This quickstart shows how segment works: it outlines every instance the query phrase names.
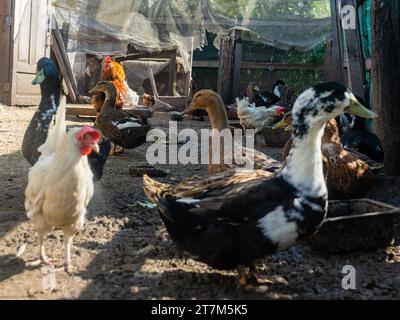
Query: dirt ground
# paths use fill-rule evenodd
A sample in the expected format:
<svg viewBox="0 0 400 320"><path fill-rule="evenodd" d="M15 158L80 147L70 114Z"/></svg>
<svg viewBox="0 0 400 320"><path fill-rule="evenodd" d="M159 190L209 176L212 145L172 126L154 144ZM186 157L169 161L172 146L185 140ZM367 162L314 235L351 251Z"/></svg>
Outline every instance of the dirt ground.
<svg viewBox="0 0 400 320"><path fill-rule="evenodd" d="M128 166L144 163L147 144L118 156L111 156L106 164L104 178L96 185L95 196L89 208L86 227L75 237L72 257L76 270L72 275L62 271L54 273L49 269L25 267L25 262L38 256L38 235L24 213L24 194L29 166L19 150L23 135L35 108L0 107L0 299L205 299L400 299L400 229L398 221L395 227L396 239L392 246L372 252L357 252L345 255L327 255L314 251L304 243L267 258L260 262L260 271L267 275L272 283L241 288L236 287L237 272L215 270L186 257L175 248L163 226L156 209L141 208L136 201L147 201L142 189L142 178L129 176ZM380 179L374 188L367 193L369 197L400 206L400 180L396 178ZM206 167L199 165L168 166L169 176L160 180L167 180L172 177L183 178L190 175L206 175ZM49 234L46 243L48 253L51 257L62 258L62 235L59 230ZM349 264L356 268L356 290L346 290L342 288L342 267ZM195 122L186 120L178 126L197 128L210 126L208 122ZM279 158L280 149L267 148L263 146L261 150ZM166 127L167 121L156 117L150 121L157 126ZM68 121L68 125L79 125L92 123L74 118ZM26 250L19 258L15 258L17 248L27 242Z"/></svg>

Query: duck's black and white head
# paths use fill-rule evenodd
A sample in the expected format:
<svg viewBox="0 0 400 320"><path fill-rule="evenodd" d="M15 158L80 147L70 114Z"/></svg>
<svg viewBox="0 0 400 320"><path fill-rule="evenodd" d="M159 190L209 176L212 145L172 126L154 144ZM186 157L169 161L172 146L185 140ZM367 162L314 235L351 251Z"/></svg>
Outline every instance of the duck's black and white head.
<svg viewBox="0 0 400 320"><path fill-rule="evenodd" d="M280 80L279 80L275 81L275 82L272 87L272 91L276 96L280 98L281 97L281 93L279 89L281 87L279 86L284 86L286 85L284 81Z"/></svg>
<svg viewBox="0 0 400 320"><path fill-rule="evenodd" d="M300 138L309 133L314 128L319 129L329 120L338 116L343 112L347 112L366 118L373 118L377 116L374 113L364 107L357 99L354 94L338 83L329 82L316 85L306 90L298 97L292 110L293 118L293 133L295 137Z"/></svg>

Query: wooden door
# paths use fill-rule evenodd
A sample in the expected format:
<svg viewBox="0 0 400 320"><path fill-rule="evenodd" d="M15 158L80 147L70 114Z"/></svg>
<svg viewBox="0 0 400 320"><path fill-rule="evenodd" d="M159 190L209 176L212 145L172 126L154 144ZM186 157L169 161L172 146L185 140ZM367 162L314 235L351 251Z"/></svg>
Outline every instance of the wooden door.
<svg viewBox="0 0 400 320"><path fill-rule="evenodd" d="M40 100L40 87L31 84L36 72L36 64L39 59L44 56L49 56L49 51L50 37L48 28L49 24L48 5L48 0L13 0L13 36L14 40L13 49L13 65L12 78L11 105L30 105L37 104Z"/></svg>
<svg viewBox="0 0 400 320"><path fill-rule="evenodd" d="M1 32L0 41L0 103L6 104L10 104L11 74L11 68L10 66L12 62L11 56L12 54L11 38L12 26L12 18L13 14L12 9L12 0L7 0L3 1L0 1L0 34Z"/></svg>

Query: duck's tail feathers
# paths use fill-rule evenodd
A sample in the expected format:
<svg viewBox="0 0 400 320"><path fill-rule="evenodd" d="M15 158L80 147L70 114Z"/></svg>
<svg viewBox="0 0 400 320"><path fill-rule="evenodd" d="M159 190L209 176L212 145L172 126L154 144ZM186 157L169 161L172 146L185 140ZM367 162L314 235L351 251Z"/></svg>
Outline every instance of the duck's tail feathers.
<svg viewBox="0 0 400 320"><path fill-rule="evenodd" d="M150 201L154 203L158 203L159 200L165 198L169 195L170 185L165 183L162 183L151 178L146 174L143 177L143 188L146 195Z"/></svg>
<svg viewBox="0 0 400 320"><path fill-rule="evenodd" d="M45 156L54 152L60 145L66 133L66 119L65 121L66 113L66 98L64 95L61 100L60 105L56 113L53 117L55 120L55 124L52 120L53 125L49 128L49 132L45 143L38 148L38 151L42 153L40 154Z"/></svg>

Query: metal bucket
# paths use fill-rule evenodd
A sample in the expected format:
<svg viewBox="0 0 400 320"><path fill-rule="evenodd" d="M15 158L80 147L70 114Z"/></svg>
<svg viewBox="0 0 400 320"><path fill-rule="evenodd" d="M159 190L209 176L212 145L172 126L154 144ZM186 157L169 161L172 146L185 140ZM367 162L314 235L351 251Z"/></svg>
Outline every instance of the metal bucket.
<svg viewBox="0 0 400 320"><path fill-rule="evenodd" d="M394 214L399 213L400 209L396 207L380 202L369 199L354 199L350 200L335 200L329 201L327 218L325 220L319 231L308 240L308 244L313 248L328 253L345 253L360 250L373 250L390 245L394 238L394 232L393 228L394 222Z"/></svg>

